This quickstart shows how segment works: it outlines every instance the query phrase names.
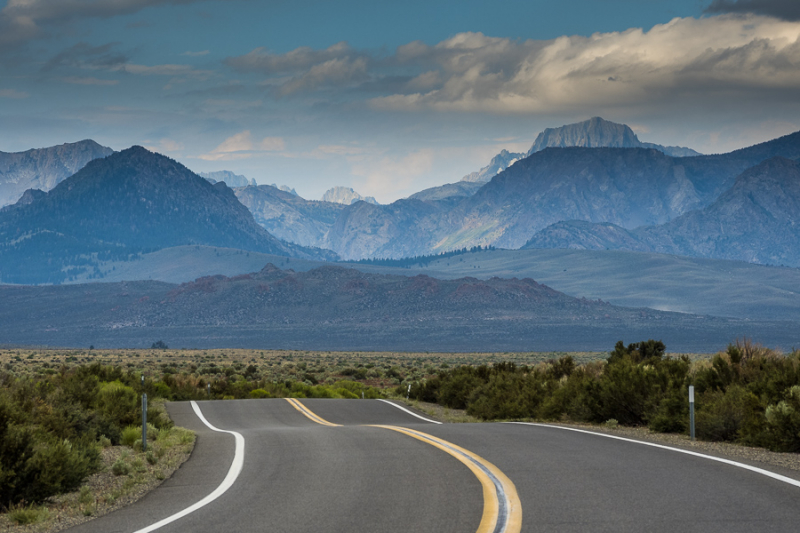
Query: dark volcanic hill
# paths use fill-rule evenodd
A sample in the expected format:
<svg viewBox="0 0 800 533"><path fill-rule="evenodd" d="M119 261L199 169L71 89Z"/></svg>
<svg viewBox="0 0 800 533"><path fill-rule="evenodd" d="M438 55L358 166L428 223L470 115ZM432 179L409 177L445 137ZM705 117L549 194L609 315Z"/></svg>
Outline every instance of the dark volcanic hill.
<svg viewBox="0 0 800 533"><path fill-rule="evenodd" d="M70 269L90 268L97 259L128 257L142 251L191 244L201 244L292 256L325 258L325 252L304 249L279 241L256 223L251 213L237 199L234 193L223 183L213 185L173 160L140 147L134 147L94 161L44 195L26 204L20 203L0 213L0 280L21 283L60 282L72 275Z"/></svg>
<svg viewBox="0 0 800 533"><path fill-rule="evenodd" d="M736 337L730 321L644 309L620 308L604 302L570 297L529 279L474 279L441 280L422 275L412 277L361 273L352 269L328 266L300 273L268 265L259 272L232 278L213 276L178 285L155 282L112 283L34 287L0 286L0 343L117 346L147 346L161 338L170 346L205 347L211 346L312 349L451 350L516 350L588 348L606 349L622 335L670 339L676 331L687 341L698 335L724 342Z"/></svg>
<svg viewBox="0 0 800 533"><path fill-rule="evenodd" d="M800 163L789 159L775 157L747 170L737 178L732 188L707 207L689 212L665 224L629 230L610 224L594 224L576 221L559 222L539 232L526 244L525 248L615 249L656 252L698 257L739 260L754 263L795 266L800 266Z"/></svg>
<svg viewBox="0 0 800 533"><path fill-rule="evenodd" d="M103 147L91 139L78 142L40 149L33 149L17 153L0 152L0 207L17 202L27 189L39 189L47 192L59 183L85 166L89 161L108 156L114 152L111 148Z"/></svg>

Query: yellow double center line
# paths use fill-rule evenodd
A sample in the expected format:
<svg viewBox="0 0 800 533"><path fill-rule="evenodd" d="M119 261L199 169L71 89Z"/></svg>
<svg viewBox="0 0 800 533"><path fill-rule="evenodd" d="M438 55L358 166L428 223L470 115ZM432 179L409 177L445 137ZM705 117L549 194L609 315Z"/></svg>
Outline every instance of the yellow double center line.
<svg viewBox="0 0 800 533"><path fill-rule="evenodd" d="M299 400L292 398L285 398L292 406L306 416L306 417L315 422L322 425L332 427L341 427L341 425L328 422L314 413L302 404Z"/></svg>
<svg viewBox="0 0 800 533"><path fill-rule="evenodd" d="M521 529L522 517L521 503L513 483L503 472L490 462L475 454L450 442L420 431L389 425L372 425L370 426L399 432L433 446L449 454L467 466L479 480L483 488L484 509L477 533L519 533ZM286 398L290 404L314 422L328 426L341 426L326 421L311 411L296 399Z"/></svg>

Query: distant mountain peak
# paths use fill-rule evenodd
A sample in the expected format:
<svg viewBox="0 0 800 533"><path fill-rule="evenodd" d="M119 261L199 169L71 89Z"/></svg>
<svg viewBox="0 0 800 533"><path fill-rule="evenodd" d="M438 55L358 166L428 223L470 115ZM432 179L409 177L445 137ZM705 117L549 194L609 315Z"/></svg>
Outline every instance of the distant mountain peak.
<svg viewBox="0 0 800 533"><path fill-rule="evenodd" d="M629 126L612 122L599 117L593 117L585 121L562 126L557 128L548 128L539 134L528 152L526 157L547 148L552 147L562 148L567 147L604 148L648 148L655 149L673 157L680 157L700 155L699 153L689 148L672 146L664 146L652 143L641 142Z"/></svg>
<svg viewBox="0 0 800 533"><path fill-rule="evenodd" d="M295 189L286 185L278 185L274 183L270 185L277 189L291 194L295 196L299 196Z"/></svg>
<svg viewBox="0 0 800 533"><path fill-rule="evenodd" d="M341 186L337 186L326 191L321 200L323 201L349 205L359 201L364 201L375 205L379 205L374 197L366 197L362 196L351 188Z"/></svg>
<svg viewBox="0 0 800 533"><path fill-rule="evenodd" d="M223 170L221 171L208 172L206 173L202 172L197 175L199 175L212 183L222 182L226 183L229 187L242 187L250 185L254 186L258 185L254 179L249 179L243 175L239 175L227 170Z"/></svg>
<svg viewBox="0 0 800 533"><path fill-rule="evenodd" d="M500 153L493 157L489 164L485 167L481 168L478 172L474 172L462 178L461 182L468 182L485 183L489 181L496 175L507 168L520 159L527 156L523 153L513 153L503 148Z"/></svg>
<svg viewBox="0 0 800 533"><path fill-rule="evenodd" d="M80 170L90 161L108 156L114 152L111 148L105 147L90 139L44 148L31 149L23 152L12 153L0 152L0 207L16 203L27 189L39 189L46 192L68 177Z"/></svg>

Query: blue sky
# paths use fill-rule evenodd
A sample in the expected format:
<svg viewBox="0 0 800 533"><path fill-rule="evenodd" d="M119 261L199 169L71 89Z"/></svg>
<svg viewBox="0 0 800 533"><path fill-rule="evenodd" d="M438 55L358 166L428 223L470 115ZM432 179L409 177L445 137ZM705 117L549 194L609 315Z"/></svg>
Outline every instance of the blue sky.
<svg viewBox="0 0 800 533"><path fill-rule="evenodd" d="M642 140L691 147L705 153L726 151L800 130L800 4L794 0L589 0L477 2L473 1L339 2L226 0L9 0L0 11L0 151L18 151L90 138L118 150L138 143L174 158L196 171L231 170L265 183L289 184L306 198L319 198L327 188L343 184L385 203L431 186L454 181L484 165L501 149L525 151L540 130L597 116L631 125Z"/></svg>

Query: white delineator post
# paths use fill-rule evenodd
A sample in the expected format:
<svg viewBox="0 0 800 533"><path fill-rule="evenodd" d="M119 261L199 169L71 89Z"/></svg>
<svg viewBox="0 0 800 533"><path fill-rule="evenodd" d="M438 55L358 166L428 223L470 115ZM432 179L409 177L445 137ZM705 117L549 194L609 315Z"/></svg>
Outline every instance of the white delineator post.
<svg viewBox="0 0 800 533"><path fill-rule="evenodd" d="M695 404L694 395L694 386L690 384L689 389L689 398L690 420L690 438L693 442L695 439L695 409L694 402Z"/></svg>
<svg viewBox="0 0 800 533"><path fill-rule="evenodd" d="M142 398L142 452L146 451L147 445L147 397L146 393L143 393Z"/></svg>

